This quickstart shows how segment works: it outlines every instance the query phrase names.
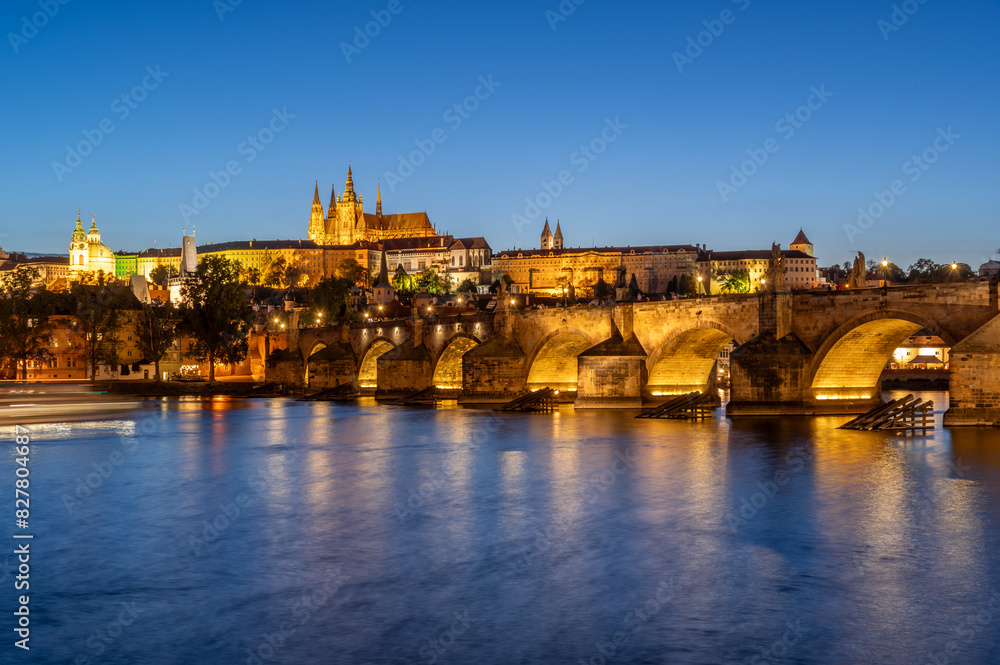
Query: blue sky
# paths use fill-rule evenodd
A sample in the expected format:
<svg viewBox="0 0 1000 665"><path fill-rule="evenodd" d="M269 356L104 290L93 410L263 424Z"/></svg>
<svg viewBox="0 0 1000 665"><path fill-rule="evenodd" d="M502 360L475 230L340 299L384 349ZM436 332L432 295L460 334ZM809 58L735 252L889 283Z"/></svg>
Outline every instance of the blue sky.
<svg viewBox="0 0 1000 665"><path fill-rule="evenodd" d="M672 3L548 2L429 3L415 0L279 3L271 0L65 2L10 0L0 12L4 158L1 163L0 245L9 250L66 253L77 209L96 214L106 244L115 250L178 245L184 222L196 223L199 242L304 237L316 179L326 206L333 182L341 193L350 160L358 192L372 211L380 178L386 212L426 211L441 232L486 236L494 249L536 246L544 218L560 219L568 246L703 243L715 249L759 248L788 241L804 226L822 265L849 260L857 250L906 265L921 256L979 264L1000 248L998 166L1000 99L1000 10L996 1L913 0L894 17L893 2L769 3L751 0ZM375 17L386 23L368 43L354 39ZM77 163L66 149L97 142ZM808 119L791 128L778 122L795 112ZM746 181L732 173L755 154L763 164L745 164ZM916 167L910 160L926 151L935 163ZM885 210L859 225L859 207L876 213Z"/></svg>

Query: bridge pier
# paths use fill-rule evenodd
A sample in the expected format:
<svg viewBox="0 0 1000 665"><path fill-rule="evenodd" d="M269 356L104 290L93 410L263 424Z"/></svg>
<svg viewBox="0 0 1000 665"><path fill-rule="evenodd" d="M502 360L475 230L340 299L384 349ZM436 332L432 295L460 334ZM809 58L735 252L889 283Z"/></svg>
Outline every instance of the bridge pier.
<svg viewBox="0 0 1000 665"><path fill-rule="evenodd" d="M462 356L463 386L459 402L473 404L505 403L526 389L527 370L525 366L526 356L520 346L512 339L506 340L502 337L496 337L466 353Z"/></svg>
<svg viewBox="0 0 1000 665"><path fill-rule="evenodd" d="M944 426L1000 426L1000 316L990 321L952 348L950 356L950 407L944 417Z"/></svg>
<svg viewBox="0 0 1000 665"><path fill-rule="evenodd" d="M357 357L349 342L350 338L350 326L346 324L340 327L340 341L332 343L309 357L306 361L306 374L309 388L313 390L323 390L346 384L350 384L357 391L359 369Z"/></svg>
<svg viewBox="0 0 1000 665"><path fill-rule="evenodd" d="M574 407L579 409L598 408L642 408L642 392L647 382L646 358L647 354L633 333L624 339L621 332L615 330L611 338L581 353L578 357L578 392Z"/></svg>

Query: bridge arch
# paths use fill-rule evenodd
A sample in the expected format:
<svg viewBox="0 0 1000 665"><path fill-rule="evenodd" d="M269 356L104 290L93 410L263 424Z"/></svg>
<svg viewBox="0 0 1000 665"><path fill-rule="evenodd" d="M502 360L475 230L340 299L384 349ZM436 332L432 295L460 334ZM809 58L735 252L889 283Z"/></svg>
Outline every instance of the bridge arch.
<svg viewBox="0 0 1000 665"><path fill-rule="evenodd" d="M815 354L810 369L812 398L821 400L840 399L867 399L879 397L881 390L879 379L894 350L909 337L923 328L942 338L949 345L955 344L952 336L937 323L915 314L900 310L881 310L854 317L843 324L827 337Z"/></svg>
<svg viewBox="0 0 1000 665"><path fill-rule="evenodd" d="M665 339L649 358L647 366L649 370L646 391L653 394L676 394L705 390L709 384L711 371L719 355L730 341L745 342L732 328L716 321L699 321L698 326L677 331Z"/></svg>
<svg viewBox="0 0 1000 665"><path fill-rule="evenodd" d="M449 340L436 361L433 373L432 385L439 388L456 389L461 389L463 385L463 370L462 357L469 351L479 345L480 341L471 335L464 333L458 333Z"/></svg>
<svg viewBox="0 0 1000 665"><path fill-rule="evenodd" d="M390 340L383 337L377 337L369 343L362 355L362 360L359 367L358 384L361 388L377 388L377 359L397 346Z"/></svg>
<svg viewBox="0 0 1000 665"><path fill-rule="evenodd" d="M533 389L549 387L565 391L573 391L577 390L578 372L577 356L598 343L591 336L575 328L562 328L549 334L535 347L528 360L527 389Z"/></svg>
<svg viewBox="0 0 1000 665"><path fill-rule="evenodd" d="M327 348L327 344L320 340L315 340L306 356L307 360L320 351Z"/></svg>

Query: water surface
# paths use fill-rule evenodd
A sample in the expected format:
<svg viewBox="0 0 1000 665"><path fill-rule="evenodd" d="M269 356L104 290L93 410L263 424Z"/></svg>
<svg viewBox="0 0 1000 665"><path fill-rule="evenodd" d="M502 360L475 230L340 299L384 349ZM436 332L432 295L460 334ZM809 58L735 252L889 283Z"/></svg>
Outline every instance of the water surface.
<svg viewBox="0 0 1000 665"><path fill-rule="evenodd" d="M636 420L631 412L563 410L549 416L456 409L429 410L342 404L215 399L153 401L133 417L111 421L33 427L31 604L33 627L30 656L4 644L0 661L42 663L401 663L871 663L1000 663L1000 439L1000 430L942 430L917 438L836 430L845 417L691 422ZM13 627L12 556L7 554L0 608ZM5 447L3 478L13 487L14 454ZM932 395L942 412L947 395Z"/></svg>

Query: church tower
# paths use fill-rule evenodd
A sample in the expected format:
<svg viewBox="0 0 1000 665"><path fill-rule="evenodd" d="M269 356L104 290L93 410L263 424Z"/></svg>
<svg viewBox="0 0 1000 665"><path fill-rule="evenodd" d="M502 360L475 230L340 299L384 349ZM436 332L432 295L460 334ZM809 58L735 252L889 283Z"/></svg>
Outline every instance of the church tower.
<svg viewBox="0 0 1000 665"><path fill-rule="evenodd" d="M358 241L365 240L365 221L363 211L363 200L355 194L352 170L349 166L344 195L337 202L335 228L331 230L335 233L336 245L351 245Z"/></svg>
<svg viewBox="0 0 1000 665"><path fill-rule="evenodd" d="M559 221L557 219L557 226L555 234L553 240L554 249L563 249L563 236L561 230Z"/></svg>
<svg viewBox="0 0 1000 665"><path fill-rule="evenodd" d="M804 252L810 256L814 256L814 246L808 239L801 228L798 234L792 242L790 246L790 250L796 250Z"/></svg>
<svg viewBox="0 0 1000 665"><path fill-rule="evenodd" d="M548 219L546 218L544 227L541 236L541 250L549 250L553 249L553 236L549 224Z"/></svg>
<svg viewBox="0 0 1000 665"><path fill-rule="evenodd" d="M75 229L71 237L70 249L71 265L72 268L86 266L89 253L87 235L83 229L80 211L78 209L78 216Z"/></svg>
<svg viewBox="0 0 1000 665"><path fill-rule="evenodd" d="M322 205L320 201L318 189L318 180L315 187L313 202L309 220L308 235L309 240L320 244L324 244L325 225L324 220L325 217Z"/></svg>

